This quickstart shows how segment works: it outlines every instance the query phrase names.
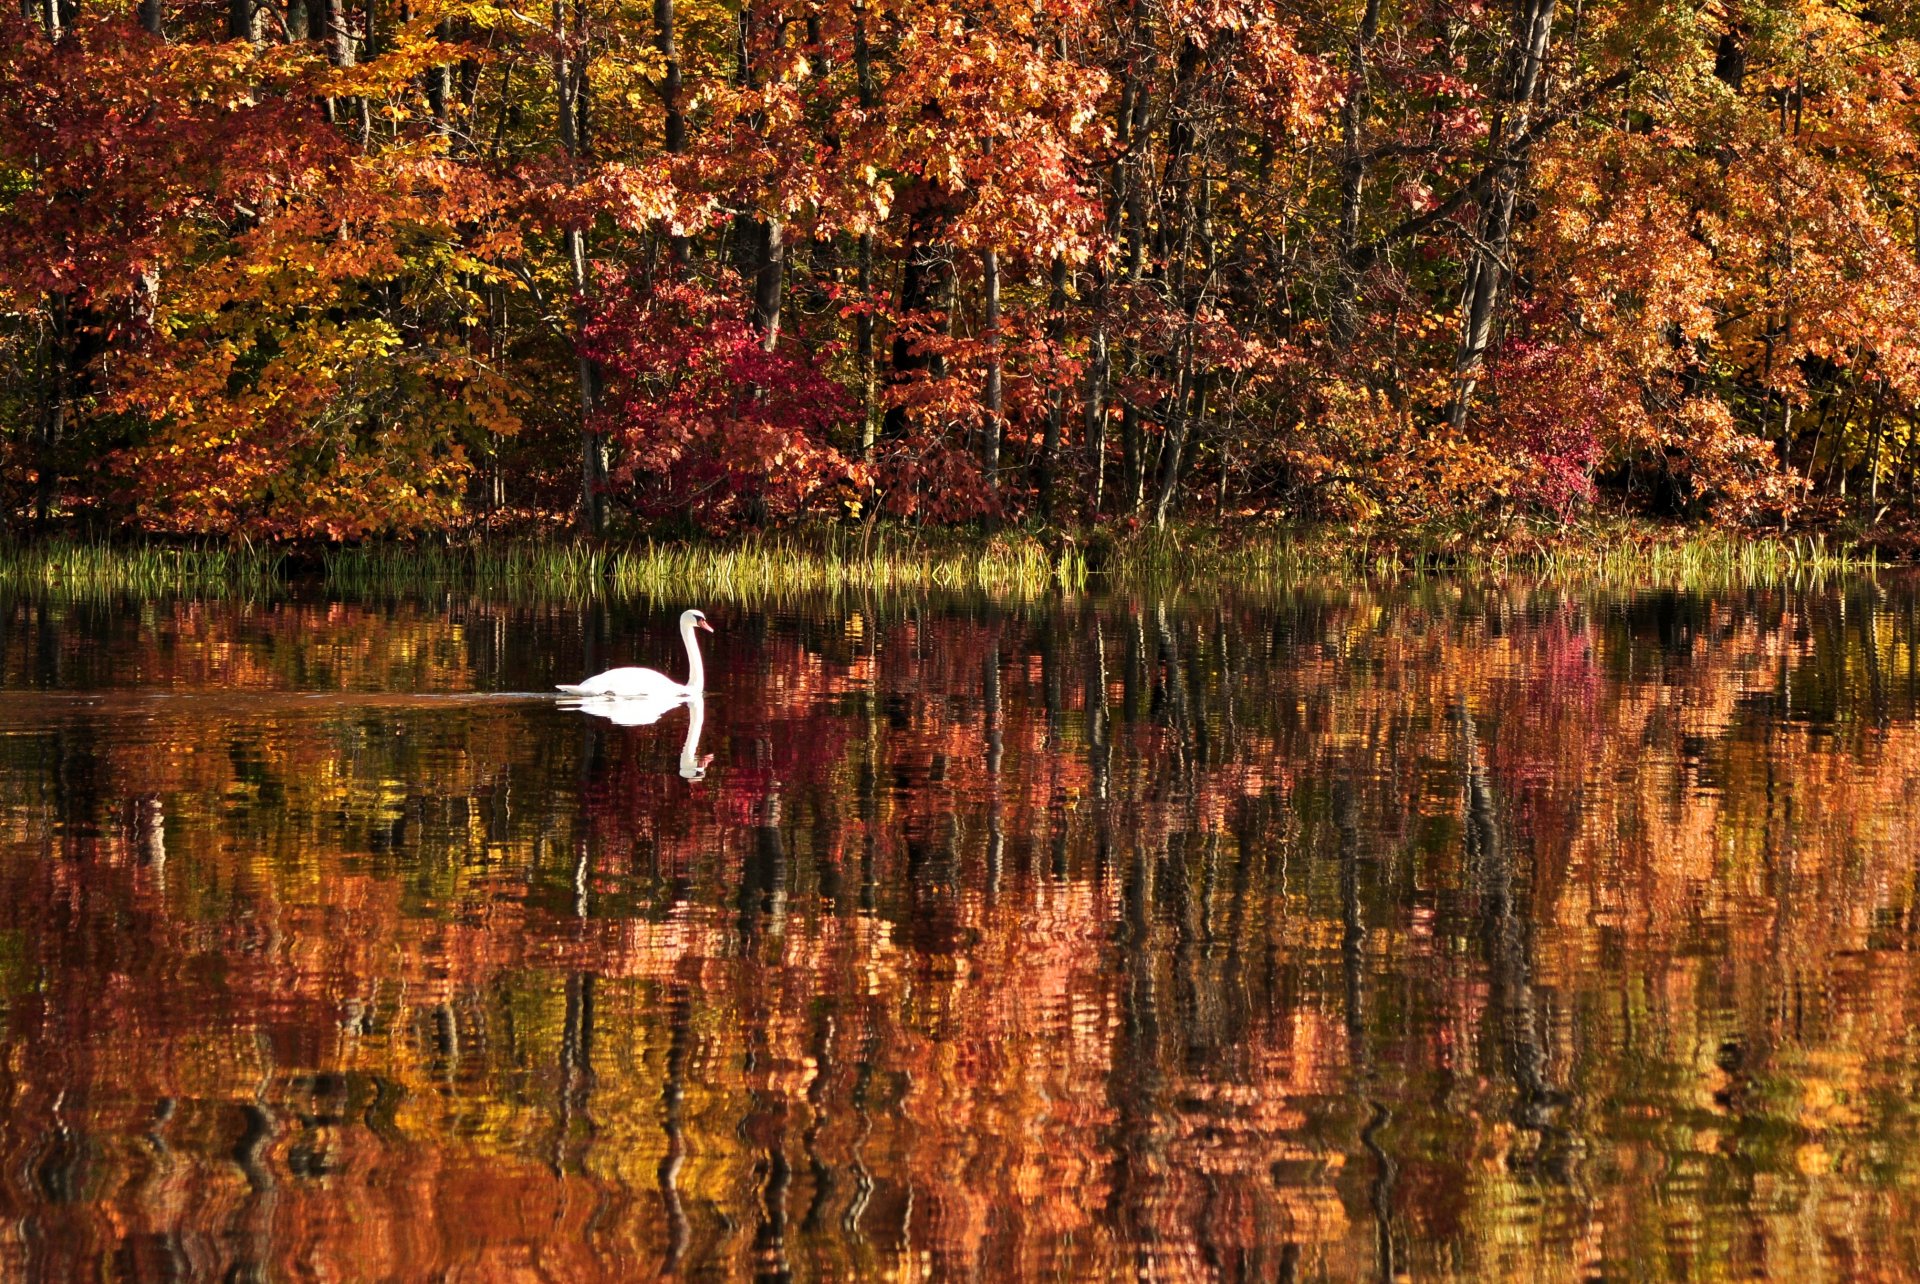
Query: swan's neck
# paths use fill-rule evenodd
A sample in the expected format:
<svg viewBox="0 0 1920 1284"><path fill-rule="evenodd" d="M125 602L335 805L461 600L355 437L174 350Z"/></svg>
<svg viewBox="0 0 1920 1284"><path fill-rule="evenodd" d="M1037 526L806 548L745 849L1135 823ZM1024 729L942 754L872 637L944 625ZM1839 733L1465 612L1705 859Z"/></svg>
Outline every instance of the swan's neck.
<svg viewBox="0 0 1920 1284"><path fill-rule="evenodd" d="M688 621L682 628L683 641L688 655L689 675L686 686L689 691L700 694L704 689L704 666L702 657L696 638L696 631L693 621Z"/></svg>

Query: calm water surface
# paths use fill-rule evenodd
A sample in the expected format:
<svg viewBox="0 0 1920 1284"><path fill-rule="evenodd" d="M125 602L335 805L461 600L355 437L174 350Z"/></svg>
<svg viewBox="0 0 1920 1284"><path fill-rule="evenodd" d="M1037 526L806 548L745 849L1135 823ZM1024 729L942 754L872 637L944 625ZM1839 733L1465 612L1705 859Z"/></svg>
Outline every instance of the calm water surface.
<svg viewBox="0 0 1920 1284"><path fill-rule="evenodd" d="M350 603L0 603L0 1275L32 1278L1899 1278L1920 1264L1920 722L1915 598L1886 583L1693 595L1508 586L1303 591L1253 600L840 599L761 610L708 603L581 609L458 600ZM625 726L524 695L616 663L681 663L673 619L683 605L708 605L710 688L697 729L681 709L652 726Z"/></svg>

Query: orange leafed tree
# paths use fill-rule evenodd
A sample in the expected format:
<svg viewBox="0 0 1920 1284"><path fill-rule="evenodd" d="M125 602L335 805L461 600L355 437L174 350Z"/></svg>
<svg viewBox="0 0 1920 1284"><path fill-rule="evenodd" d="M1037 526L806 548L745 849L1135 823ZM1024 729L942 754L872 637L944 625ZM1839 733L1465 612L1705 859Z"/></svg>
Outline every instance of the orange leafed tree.
<svg viewBox="0 0 1920 1284"><path fill-rule="evenodd" d="M1916 34L1904 10L1734 4L1696 13L1624 3L1264 5L1235 0L1052 0L1011 8L965 0L570 0L538 15L446 0L293 0L220 6L48 0L0 19L0 503L23 521L333 539L508 521L632 529L890 512L915 519L1167 520L1191 512L1406 521L1572 514L1597 501L1732 523L1911 508L1916 480ZM743 507L694 497L686 469L719 477L779 479ZM666 423L703 379L695 421Z"/></svg>

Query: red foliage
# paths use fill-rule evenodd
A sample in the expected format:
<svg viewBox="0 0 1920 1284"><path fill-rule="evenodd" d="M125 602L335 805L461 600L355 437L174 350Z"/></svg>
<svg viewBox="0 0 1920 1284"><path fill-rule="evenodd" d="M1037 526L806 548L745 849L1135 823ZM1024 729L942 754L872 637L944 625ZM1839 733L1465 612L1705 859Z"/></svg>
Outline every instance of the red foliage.
<svg viewBox="0 0 1920 1284"><path fill-rule="evenodd" d="M583 350L602 367L608 381L600 413L601 427L618 449L612 479L621 499L641 515L655 518L684 513L706 529L722 530L747 522L827 509L846 487L864 481L864 469L829 443L829 432L849 412L846 396L821 370L821 357L785 337L769 352L747 319L740 284L729 279L723 292L690 282L634 274L608 281L582 337Z"/></svg>
<svg viewBox="0 0 1920 1284"><path fill-rule="evenodd" d="M1563 521L1594 500L1593 474L1602 457L1602 440L1610 421L1608 413L1615 395L1602 373L1583 368L1582 353L1563 344L1547 342L1510 342L1494 367L1494 381L1501 388L1504 436L1521 456L1515 498L1542 507Z"/></svg>

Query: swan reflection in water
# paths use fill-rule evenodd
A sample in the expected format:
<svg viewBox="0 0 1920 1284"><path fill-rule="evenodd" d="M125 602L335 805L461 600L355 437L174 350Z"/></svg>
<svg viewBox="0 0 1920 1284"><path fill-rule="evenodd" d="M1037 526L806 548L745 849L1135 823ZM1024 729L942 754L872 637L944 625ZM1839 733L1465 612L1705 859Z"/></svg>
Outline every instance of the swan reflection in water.
<svg viewBox="0 0 1920 1284"><path fill-rule="evenodd" d="M603 718L618 726L633 727L654 725L671 710L685 705L689 712L688 726L679 761L679 775L690 781L704 779L712 754L700 755L698 751L704 720L704 696L697 691L685 698L660 700L615 696L591 696L560 701L560 707Z"/></svg>

